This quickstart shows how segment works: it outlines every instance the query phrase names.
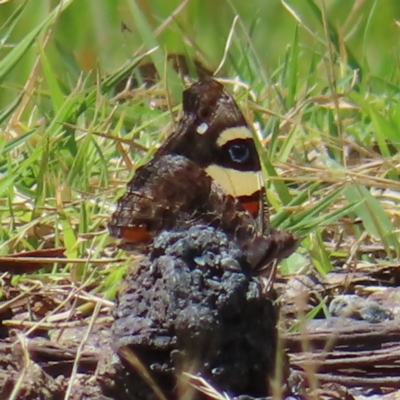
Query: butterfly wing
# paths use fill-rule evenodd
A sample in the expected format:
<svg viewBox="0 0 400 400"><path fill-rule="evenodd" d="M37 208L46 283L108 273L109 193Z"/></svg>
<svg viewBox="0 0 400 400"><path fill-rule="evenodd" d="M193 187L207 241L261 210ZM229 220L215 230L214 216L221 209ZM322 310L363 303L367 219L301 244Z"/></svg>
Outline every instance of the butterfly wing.
<svg viewBox="0 0 400 400"><path fill-rule="evenodd" d="M122 240L121 247L134 250L138 245L150 242L152 238L164 229L183 228L193 223L202 221L226 232L242 249L254 271L260 271L292 253L298 243L291 233L268 229L268 218L265 192L259 159L251 132L243 116L232 97L225 91L222 85L211 79L203 79L193 85L183 93L183 116L179 123L177 130L156 153L152 161L137 170L136 174L128 184L127 192L120 198L109 225L110 234Z"/></svg>
<svg viewBox="0 0 400 400"><path fill-rule="evenodd" d="M184 157L173 155L168 155L155 158L143 167L139 168L134 176L127 186L127 191L118 201L116 210L113 214L108 227L111 235L122 240L121 247L126 248L132 248L139 244L149 242L154 235L165 229L170 229L177 226L181 221L191 219L197 210L201 212L209 197L212 181L196 164Z"/></svg>
<svg viewBox="0 0 400 400"><path fill-rule="evenodd" d="M206 78L194 84L183 93L183 116L178 125L177 131L169 137L163 146L158 151L154 157L159 157L166 154L177 154L185 156L204 169L209 176L219 185L226 194L235 197L254 218L259 232L264 232L268 224L268 217L265 196L265 189L261 167L252 132L232 96L224 89L223 85L212 79Z"/></svg>

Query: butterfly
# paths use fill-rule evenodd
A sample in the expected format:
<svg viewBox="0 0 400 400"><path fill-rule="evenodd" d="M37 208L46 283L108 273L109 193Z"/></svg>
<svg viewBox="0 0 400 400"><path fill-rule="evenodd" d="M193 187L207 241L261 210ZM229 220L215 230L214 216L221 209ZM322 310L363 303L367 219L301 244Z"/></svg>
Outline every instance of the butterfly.
<svg viewBox="0 0 400 400"><path fill-rule="evenodd" d="M221 229L241 247L253 272L258 274L280 260L290 255L297 246L297 240L290 232L275 230L269 227L268 207L266 203L265 189L260 161L253 138L253 134L242 113L232 97L224 88L222 84L211 78L203 78L183 92L183 115L178 124L177 129L156 152L152 160L138 169L128 184L126 193L118 200L116 210L113 214L108 227L111 235L122 240L120 247L130 250L151 242L154 237L163 230L176 229L184 229L194 223L202 222Z"/></svg>

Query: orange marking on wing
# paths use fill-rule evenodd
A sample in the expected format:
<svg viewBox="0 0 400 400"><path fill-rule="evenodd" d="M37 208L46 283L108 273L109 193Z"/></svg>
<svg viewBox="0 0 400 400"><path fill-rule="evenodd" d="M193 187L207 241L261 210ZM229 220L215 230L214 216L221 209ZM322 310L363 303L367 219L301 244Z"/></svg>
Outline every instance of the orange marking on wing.
<svg viewBox="0 0 400 400"><path fill-rule="evenodd" d="M250 201L246 202L242 202L243 207L255 218L258 216L260 209L260 205L259 201Z"/></svg>
<svg viewBox="0 0 400 400"><path fill-rule="evenodd" d="M135 243L143 243L147 242L151 239L152 235L143 227L137 226L135 227L122 227L121 230L121 239L126 242Z"/></svg>

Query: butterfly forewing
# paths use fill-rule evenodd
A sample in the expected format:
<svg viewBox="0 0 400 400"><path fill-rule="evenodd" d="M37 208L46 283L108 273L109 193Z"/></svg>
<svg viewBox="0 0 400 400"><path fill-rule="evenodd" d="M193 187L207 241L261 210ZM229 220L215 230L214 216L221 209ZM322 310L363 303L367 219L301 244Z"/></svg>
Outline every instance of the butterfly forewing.
<svg viewBox="0 0 400 400"><path fill-rule="evenodd" d="M267 225L264 217L265 193L264 185L259 158L254 142L253 134L240 110L231 95L224 89L223 85L212 79L203 79L193 85L183 93L183 117L179 122L177 130L156 153L156 157L165 154L179 154L188 158L205 170L227 195L235 197L251 214L255 218L259 231L263 232Z"/></svg>

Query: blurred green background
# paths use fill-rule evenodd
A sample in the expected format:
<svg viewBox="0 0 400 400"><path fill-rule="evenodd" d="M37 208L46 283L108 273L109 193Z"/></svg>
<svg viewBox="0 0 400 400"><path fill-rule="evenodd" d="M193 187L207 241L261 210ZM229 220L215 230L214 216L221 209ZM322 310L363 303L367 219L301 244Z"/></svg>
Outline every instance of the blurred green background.
<svg viewBox="0 0 400 400"><path fill-rule="evenodd" d="M400 17L400 2L396 0L364 0L359 1L339 0L289 0L285 2L277 0L193 0L185 2L174 0L81 0L64 2L70 4L54 25L46 52L53 68L58 71L59 78L67 84L77 80L82 71L93 71L98 69L103 73L111 72L137 53L142 46L149 47L143 28L138 20L145 18L149 28L154 31L165 23L165 28L156 39L162 53L180 53L196 57L208 68L213 71L220 64L231 29L232 39L221 74L232 77L238 75L250 85L260 74L273 75L283 65L288 49L298 36L299 54L298 66L299 80L306 79L310 69L310 63L321 61L326 57L328 37L330 42L353 69L363 69L363 79L377 78L395 85L399 84L398 63L400 29L396 22ZM35 0L26 2L20 19L7 37L9 27L1 31L2 36L0 60L35 27L42 22L59 1ZM32 47L6 76L6 84L1 85L0 104L4 106L11 101L29 76L38 53L37 45ZM14 0L0 5L0 25L4 25L24 1ZM235 14L240 17L232 30ZM324 30L323 13L329 29ZM142 15L136 15L135 6L140 8ZM173 18L167 19L180 7Z"/></svg>

